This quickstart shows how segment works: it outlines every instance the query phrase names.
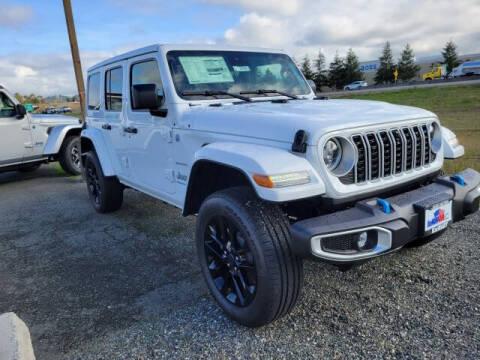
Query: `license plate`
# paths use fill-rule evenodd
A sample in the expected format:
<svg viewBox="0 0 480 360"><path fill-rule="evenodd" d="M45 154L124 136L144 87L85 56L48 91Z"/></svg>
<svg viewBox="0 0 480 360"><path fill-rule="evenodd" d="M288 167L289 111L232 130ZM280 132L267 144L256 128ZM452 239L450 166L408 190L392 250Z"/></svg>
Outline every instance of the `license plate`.
<svg viewBox="0 0 480 360"><path fill-rule="evenodd" d="M429 209L425 210L425 233L429 232L433 234L446 228L452 219L452 201L445 201L434 205Z"/></svg>

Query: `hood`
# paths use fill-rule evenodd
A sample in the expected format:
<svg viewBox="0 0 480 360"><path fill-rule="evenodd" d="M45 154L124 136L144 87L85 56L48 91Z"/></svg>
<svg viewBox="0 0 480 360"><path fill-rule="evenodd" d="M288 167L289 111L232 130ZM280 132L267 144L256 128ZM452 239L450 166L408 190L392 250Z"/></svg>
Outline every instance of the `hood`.
<svg viewBox="0 0 480 360"><path fill-rule="evenodd" d="M32 116L34 120L40 124L49 126L56 125L56 126L61 125L76 125L80 124L78 118L71 116L58 115L40 114L33 114Z"/></svg>
<svg viewBox="0 0 480 360"><path fill-rule="evenodd" d="M371 125L377 125L409 120L429 118L436 118L435 114L419 108L397 105L376 101L340 99L341 100L309 100L289 101L285 103L260 102L252 103L224 104L218 107L206 106L191 107L189 111L184 115L187 121L192 124L192 129L215 132L291 143L296 132L301 129L307 132L310 145L315 144L319 137L327 132L343 129L359 128Z"/></svg>

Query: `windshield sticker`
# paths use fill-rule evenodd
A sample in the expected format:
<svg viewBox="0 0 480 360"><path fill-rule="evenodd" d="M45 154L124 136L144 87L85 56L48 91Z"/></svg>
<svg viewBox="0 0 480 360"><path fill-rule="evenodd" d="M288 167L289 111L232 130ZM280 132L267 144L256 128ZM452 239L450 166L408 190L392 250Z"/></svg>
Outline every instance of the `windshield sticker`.
<svg viewBox="0 0 480 360"><path fill-rule="evenodd" d="M233 66L233 70L237 72L247 72L251 71L250 67L248 66Z"/></svg>
<svg viewBox="0 0 480 360"><path fill-rule="evenodd" d="M282 78L281 72L282 68L281 64L269 64L267 65L258 66L257 69L257 73L259 77L268 78L273 78L275 82L275 80L281 80Z"/></svg>
<svg viewBox="0 0 480 360"><path fill-rule="evenodd" d="M178 58L184 70L189 83L192 85L198 84L219 83L225 83L234 82L232 75L226 64L224 57L220 56L187 56Z"/></svg>

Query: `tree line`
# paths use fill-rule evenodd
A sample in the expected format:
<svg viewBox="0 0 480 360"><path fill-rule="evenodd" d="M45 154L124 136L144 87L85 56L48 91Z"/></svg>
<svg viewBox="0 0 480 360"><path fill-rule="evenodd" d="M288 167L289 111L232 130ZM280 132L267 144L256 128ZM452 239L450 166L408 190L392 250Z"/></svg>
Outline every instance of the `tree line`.
<svg viewBox="0 0 480 360"><path fill-rule="evenodd" d="M350 47L345 57L341 57L337 52L333 60L329 65L327 70L325 56L321 50L313 63L308 56L304 57L300 65L300 68L306 78L314 81L319 91L322 86L326 86L337 89L343 89L344 86L356 81L364 80L364 75L360 68L358 57ZM398 70L398 79L406 83L416 77L420 70L420 66L416 64L413 50L411 46L407 43L401 53L400 57L395 64L390 44L391 43L387 41L383 48L381 56L379 58L379 65L374 80L376 85L381 84L391 84L395 82L394 72ZM442 50L443 62L446 65L447 75L459 64L456 45L453 41L449 41Z"/></svg>

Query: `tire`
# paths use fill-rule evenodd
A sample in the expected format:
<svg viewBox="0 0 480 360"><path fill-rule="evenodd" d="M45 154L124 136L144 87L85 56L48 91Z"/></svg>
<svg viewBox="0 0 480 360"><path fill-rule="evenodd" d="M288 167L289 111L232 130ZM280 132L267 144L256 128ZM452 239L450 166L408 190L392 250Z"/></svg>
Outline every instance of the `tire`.
<svg viewBox="0 0 480 360"><path fill-rule="evenodd" d="M81 153L80 136L72 136L65 139L61 150L59 158L59 162L63 170L68 173L76 176L82 174L81 161Z"/></svg>
<svg viewBox="0 0 480 360"><path fill-rule="evenodd" d="M249 327L258 327L269 323L291 312L300 295L303 282L303 261L293 254L288 220L278 206L265 203L256 198L249 188L238 187L217 192L208 197L201 206L196 225L196 243L201 269L210 292L227 315L239 323Z"/></svg>
<svg viewBox="0 0 480 360"><path fill-rule="evenodd" d="M119 209L123 202L123 187L116 177L104 177L97 155L93 152L87 152L85 155L85 178L87 185L87 189L91 203L97 212L102 213L107 213L115 211Z"/></svg>
<svg viewBox="0 0 480 360"><path fill-rule="evenodd" d="M418 239L411 242L405 245L407 246L404 247L410 248L421 247L426 245L430 243L438 238L445 233L448 228L447 226L447 229L445 229L436 233L423 238Z"/></svg>
<svg viewBox="0 0 480 360"><path fill-rule="evenodd" d="M33 165L28 165L18 168L18 171L23 173L27 173L35 171L42 165L40 164L31 164Z"/></svg>

